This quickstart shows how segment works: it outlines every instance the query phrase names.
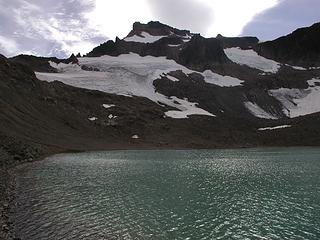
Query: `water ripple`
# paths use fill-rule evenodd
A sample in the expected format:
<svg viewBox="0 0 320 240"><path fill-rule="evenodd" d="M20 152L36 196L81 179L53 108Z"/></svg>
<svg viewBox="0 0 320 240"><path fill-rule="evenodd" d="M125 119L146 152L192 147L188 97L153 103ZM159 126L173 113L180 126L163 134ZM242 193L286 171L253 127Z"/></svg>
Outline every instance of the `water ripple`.
<svg viewBox="0 0 320 240"><path fill-rule="evenodd" d="M41 163L32 164L19 171L18 180L17 199L18 203L13 217L16 235L23 240L90 239L239 239L320 239L320 149L315 149L259 149L253 150L197 151L123 151L57 155Z"/></svg>

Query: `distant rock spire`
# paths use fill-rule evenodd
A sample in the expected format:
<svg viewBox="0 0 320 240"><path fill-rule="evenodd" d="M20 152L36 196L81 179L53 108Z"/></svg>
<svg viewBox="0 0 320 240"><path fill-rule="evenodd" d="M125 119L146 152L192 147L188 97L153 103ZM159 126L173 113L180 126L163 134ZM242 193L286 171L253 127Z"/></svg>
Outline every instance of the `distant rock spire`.
<svg viewBox="0 0 320 240"><path fill-rule="evenodd" d="M72 53L73 54L69 57L68 62L74 64L78 64L79 62L78 58Z"/></svg>

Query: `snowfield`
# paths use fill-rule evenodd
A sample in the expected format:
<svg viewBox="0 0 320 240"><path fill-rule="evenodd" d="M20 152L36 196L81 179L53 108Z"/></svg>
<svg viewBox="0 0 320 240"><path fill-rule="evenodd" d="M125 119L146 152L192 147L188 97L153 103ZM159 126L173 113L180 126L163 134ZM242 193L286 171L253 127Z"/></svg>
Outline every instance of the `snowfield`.
<svg viewBox="0 0 320 240"><path fill-rule="evenodd" d="M280 63L274 61L263 57L258 55L254 50L243 50L239 48L225 48L224 51L228 58L232 61L238 64L242 65L246 65L252 68L258 69L264 72L271 73L277 73L281 66Z"/></svg>
<svg viewBox="0 0 320 240"><path fill-rule="evenodd" d="M183 66L178 64L174 60L169 60L164 57L158 57L148 56L142 57L133 53L121 55L117 57L107 56L88 58L79 58L79 65L71 64L57 64L50 62L51 66L56 67L60 73L36 73L38 79L51 82L57 80L72 86L94 90L99 90L104 92L127 96L140 96L145 97L157 103L162 103L176 108L184 113L179 114L170 111L167 116L178 118L186 117L195 114L214 116L214 114L197 107L195 103L191 103L185 100L174 98L169 98L161 94L156 92L152 82L162 76L166 76L172 81L178 81L180 80L166 74L172 71L181 70L186 74L195 72ZM219 75L209 71L202 73L206 82L222 86L240 86L243 81L231 77ZM81 65L97 68L101 71L86 71L81 69Z"/></svg>
<svg viewBox="0 0 320 240"><path fill-rule="evenodd" d="M247 109L248 109L251 114L259 118L268 119L277 119L279 118L272 115L264 110L259 106L255 103L249 102L245 102L244 104Z"/></svg>
<svg viewBox="0 0 320 240"><path fill-rule="evenodd" d="M148 34L150 33L145 32L141 32L141 36L137 35L136 35L129 37L124 38L123 40L127 42L131 42L148 43L152 43L157 41L164 37L168 37L166 36L155 36Z"/></svg>
<svg viewBox="0 0 320 240"><path fill-rule="evenodd" d="M230 76L223 76L213 72L211 70L207 70L202 73L205 79L204 80L208 83L214 84L223 87L230 87L241 86L244 81L241 80Z"/></svg>
<svg viewBox="0 0 320 240"><path fill-rule="evenodd" d="M282 88L275 90L268 90L269 95L273 96L281 102L283 106L283 111L287 116L291 118L305 115L315 113L320 111L320 79L313 79L308 81L309 88L305 89L294 89Z"/></svg>
<svg viewBox="0 0 320 240"><path fill-rule="evenodd" d="M196 107L196 103L192 103L187 101L187 99L183 100L176 97L171 97L171 99L172 99L180 104L185 108L181 111L169 111L164 114L168 117L180 119L178 118L188 118L188 116L193 115L205 115L213 117L216 117L216 115L212 114L209 112L202 109Z"/></svg>

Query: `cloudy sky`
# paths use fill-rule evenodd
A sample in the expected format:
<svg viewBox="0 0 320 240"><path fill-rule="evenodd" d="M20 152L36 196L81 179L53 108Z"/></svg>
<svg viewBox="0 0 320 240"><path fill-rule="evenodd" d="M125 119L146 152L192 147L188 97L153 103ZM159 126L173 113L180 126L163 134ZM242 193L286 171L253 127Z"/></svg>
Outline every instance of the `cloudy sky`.
<svg viewBox="0 0 320 240"><path fill-rule="evenodd" d="M256 35L262 40L269 40L289 33L299 27L311 25L312 23L320 21L320 16L317 12L320 7L320 0L0 0L0 53L10 57L22 53L46 56L53 56L64 57L72 53L87 53L95 46L109 39L114 39L117 35L121 38L125 37L131 29L133 22L138 21L145 23L152 20L157 20L175 27L187 29L207 37L215 36L219 33L226 36Z"/></svg>

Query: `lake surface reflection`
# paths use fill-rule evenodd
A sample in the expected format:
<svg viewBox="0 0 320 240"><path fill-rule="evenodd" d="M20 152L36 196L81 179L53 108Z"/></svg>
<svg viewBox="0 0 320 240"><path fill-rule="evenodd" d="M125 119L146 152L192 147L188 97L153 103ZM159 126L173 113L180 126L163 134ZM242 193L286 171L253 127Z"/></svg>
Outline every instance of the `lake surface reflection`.
<svg viewBox="0 0 320 240"><path fill-rule="evenodd" d="M23 240L41 239L45 240L72 239L219 239L320 239L320 149L306 148L270 149L154 151L119 151L56 155L44 161L27 165L18 171L17 204L13 218L16 235Z"/></svg>

